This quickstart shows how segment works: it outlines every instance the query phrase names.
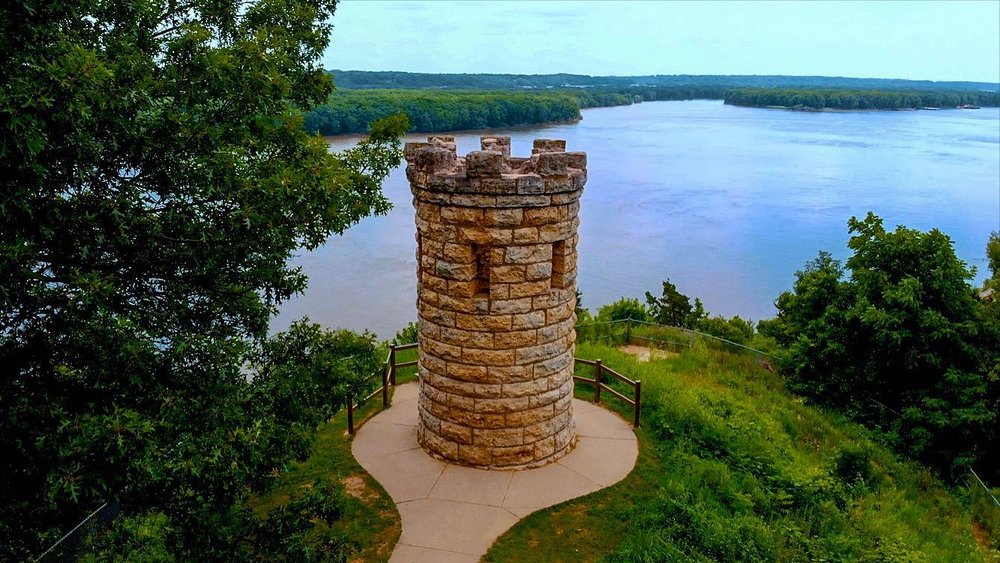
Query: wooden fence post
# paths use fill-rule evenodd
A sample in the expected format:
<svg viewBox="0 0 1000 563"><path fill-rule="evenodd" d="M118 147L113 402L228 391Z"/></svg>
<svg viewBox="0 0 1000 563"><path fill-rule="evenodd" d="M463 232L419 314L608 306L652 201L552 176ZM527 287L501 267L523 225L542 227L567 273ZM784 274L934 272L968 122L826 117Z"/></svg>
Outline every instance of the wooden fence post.
<svg viewBox="0 0 1000 563"><path fill-rule="evenodd" d="M348 402L347 412L348 418L348 430L350 435L354 435L355 431L354 425L353 408L354 410L353 402L353 398L349 397Z"/></svg>
<svg viewBox="0 0 1000 563"><path fill-rule="evenodd" d="M640 416L641 394L641 380L637 380L635 383L634 402L634 421L633 426L637 429L640 425Z"/></svg>
<svg viewBox="0 0 1000 563"><path fill-rule="evenodd" d="M383 407L387 407L389 404L388 386L389 380L389 365L387 364L383 366L382 373L382 397Z"/></svg>
<svg viewBox="0 0 1000 563"><path fill-rule="evenodd" d="M599 404L601 393L602 367L602 359L597 359L595 363L595 383L594 402Z"/></svg>
<svg viewBox="0 0 1000 563"><path fill-rule="evenodd" d="M390 345L389 360L389 380L392 386L396 386L396 345Z"/></svg>

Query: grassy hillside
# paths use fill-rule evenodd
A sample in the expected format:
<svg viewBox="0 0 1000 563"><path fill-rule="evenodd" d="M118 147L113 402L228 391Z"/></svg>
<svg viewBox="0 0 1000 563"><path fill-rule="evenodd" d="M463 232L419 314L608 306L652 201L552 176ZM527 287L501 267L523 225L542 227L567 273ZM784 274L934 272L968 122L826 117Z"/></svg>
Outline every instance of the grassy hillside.
<svg viewBox="0 0 1000 563"><path fill-rule="evenodd" d="M925 468L898 459L860 427L837 416L824 413L785 392L778 376L756 366L753 358L696 349L672 358L642 363L608 346L580 343L578 357L603 358L606 364L644 382L643 426L639 431L640 457L635 471L619 485L529 516L500 539L487 555L487 561L574 561L604 559L610 561L774 561L805 560L870 561L1000 561L996 541L971 515L961 490L947 488ZM585 398L589 394L579 385L578 394Z"/></svg>

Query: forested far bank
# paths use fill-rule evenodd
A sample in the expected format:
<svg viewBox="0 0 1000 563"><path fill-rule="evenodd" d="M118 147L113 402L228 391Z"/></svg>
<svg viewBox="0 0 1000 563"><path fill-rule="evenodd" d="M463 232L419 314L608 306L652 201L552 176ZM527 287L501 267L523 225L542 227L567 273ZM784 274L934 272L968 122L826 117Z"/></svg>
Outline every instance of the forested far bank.
<svg viewBox="0 0 1000 563"><path fill-rule="evenodd" d="M929 91L982 90L996 91L999 86L995 83L960 81L942 81L814 76L762 75L649 75L627 76L595 76L563 73L549 74L473 74L421 73L393 71L330 70L339 89L415 89L454 90L555 89L566 88L612 89L636 87L711 87L734 88L742 87L769 88L779 87L784 88L899 89Z"/></svg>
<svg viewBox="0 0 1000 563"><path fill-rule="evenodd" d="M644 101L702 99L722 99L726 88L719 86L680 86L676 87L633 87L610 89L571 89L536 91L354 90L337 90L326 102L306 114L305 127L311 133L334 135L365 133L372 121L400 113L405 113L410 120L410 132L437 132L539 124L580 119L580 109L627 105Z"/></svg>
<svg viewBox="0 0 1000 563"><path fill-rule="evenodd" d="M830 89L752 88L734 88L726 91L724 98L726 104L755 107L779 106L793 108L856 110L873 109L883 109L953 108L963 106L1000 106L1000 92L992 91L951 91L865 90Z"/></svg>

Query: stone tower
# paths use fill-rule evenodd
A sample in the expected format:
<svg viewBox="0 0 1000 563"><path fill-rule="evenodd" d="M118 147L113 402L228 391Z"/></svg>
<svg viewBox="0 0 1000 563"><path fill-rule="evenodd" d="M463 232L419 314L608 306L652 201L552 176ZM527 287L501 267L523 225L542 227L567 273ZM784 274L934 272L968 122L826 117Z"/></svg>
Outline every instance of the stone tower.
<svg viewBox="0 0 1000 563"><path fill-rule="evenodd" d="M407 174L415 200L417 233L420 395L418 441L431 454L449 461L484 468L523 468L544 465L569 452L575 440L575 424L572 411L579 200L586 180L586 153L565 151L565 141L536 139L530 158L510 157L510 137L482 136L481 149L459 158L453 136L431 136L426 143L406 143Z"/></svg>

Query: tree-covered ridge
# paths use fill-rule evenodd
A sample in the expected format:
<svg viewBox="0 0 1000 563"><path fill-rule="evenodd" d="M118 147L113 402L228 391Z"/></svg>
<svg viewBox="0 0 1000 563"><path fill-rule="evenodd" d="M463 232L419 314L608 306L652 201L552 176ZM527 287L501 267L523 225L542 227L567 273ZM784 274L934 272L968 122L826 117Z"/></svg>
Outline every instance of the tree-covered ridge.
<svg viewBox="0 0 1000 563"><path fill-rule="evenodd" d="M309 132L331 135L365 133L372 121L400 113L408 115L412 132L435 132L515 126L576 120L580 118L580 109L625 105L643 101L696 99L721 99L725 91L723 87L705 86L678 86L674 87L630 87L607 89L574 88L537 91L520 91L506 90L484 91L471 90L455 91L402 89L390 90L336 90L324 104L315 108L306 115L305 124Z"/></svg>
<svg viewBox="0 0 1000 563"><path fill-rule="evenodd" d="M403 112L410 118L411 130L423 132L434 132L511 126L580 119L580 102L570 94L558 93L480 92L456 92L377 90L357 91L341 90L334 93L327 102L308 113L305 120L306 130L324 135L348 134L365 132L372 121Z"/></svg>
<svg viewBox="0 0 1000 563"><path fill-rule="evenodd" d="M821 109L825 108L846 110L873 109L914 109L926 107L941 108L953 108L964 105L981 106L1000 106L1000 91L949 91L903 90L800 89L784 88L734 88L726 91L724 99L726 104L742 106L762 107L771 106L798 107Z"/></svg>
<svg viewBox="0 0 1000 563"><path fill-rule="evenodd" d="M803 88L888 89L917 89L926 91L979 90L997 91L1000 85L993 83L971 82L938 82L926 80L772 75L655 75L633 76L592 76L561 73L533 75L517 74L445 74L380 71L332 70L338 89L436 89L471 90L573 88L626 88L636 86L649 87L770 87Z"/></svg>

